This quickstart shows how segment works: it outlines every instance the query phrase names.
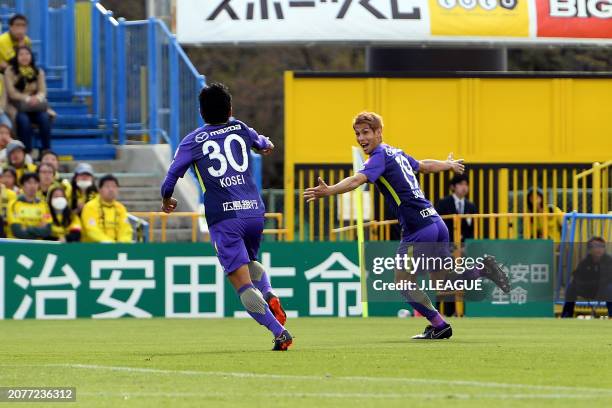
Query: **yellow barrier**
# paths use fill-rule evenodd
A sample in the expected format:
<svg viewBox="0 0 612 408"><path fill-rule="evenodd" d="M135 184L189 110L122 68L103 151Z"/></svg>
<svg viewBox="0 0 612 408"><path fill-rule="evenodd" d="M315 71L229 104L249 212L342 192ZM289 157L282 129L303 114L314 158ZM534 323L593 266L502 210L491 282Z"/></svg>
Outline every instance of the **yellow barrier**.
<svg viewBox="0 0 612 408"><path fill-rule="evenodd" d="M537 194L542 193L542 207L549 212L561 213L571 210L571 180L581 171L591 166L586 164L569 165L565 164L535 165L477 165L468 165L469 190L468 199L474 202L478 213L485 214L531 213L533 210L529 204L530 199L534 200ZM330 197L308 204L301 198L305 188L315 185L319 176L331 185L352 174L352 169L347 165L297 165L293 175L295 186L285 199L291 201L297 211L293 220L287 212L286 226L289 231L295 231L295 239L300 241L347 240L355 240L355 228L349 228L356 224L356 212L353 206L353 194L336 197ZM441 199L451 193L449 189L450 172L436 174L418 174L419 182L424 194L434 205ZM374 186L369 185L364 193L364 213L365 221L390 219L383 197ZM390 224L373 224L369 230L371 239L377 240L388 239L392 236ZM503 237L512 235L510 220L503 218L486 229L493 228L495 236ZM551 239L560 240L560 235L552 233L552 225L545 216L532 221L528 227L551 229ZM475 220L477 230L485 230L486 218L479 218ZM331 233L333 229L338 229L339 233ZM611 180L606 174L606 181Z"/></svg>
<svg viewBox="0 0 612 408"><path fill-rule="evenodd" d="M454 242L459 246L462 240L461 221L465 219L471 219L474 226L474 239L554 239L558 237L552 237L548 225L553 224L560 234L562 226L563 214L557 213L507 213L503 214L457 214L440 216L445 220L453 220L452 226L454 234ZM374 232L381 227L387 228L392 225L398 224L398 220L384 220L380 221L369 221L363 225L370 234L370 240L380 240ZM355 230L356 225L331 229L332 234L340 234ZM503 230L499 225L507 225L507 230ZM388 239L386 235L381 239Z"/></svg>
<svg viewBox="0 0 612 408"><path fill-rule="evenodd" d="M155 236L154 232L157 220L161 220L161 238L160 242L167 242L168 218L191 218L191 236L192 242L198 242L198 224L201 214L197 212L176 212L169 214L162 212L131 212L132 215L145 219L149 224L149 242L155 242ZM264 229L263 233L266 235L276 235L278 240L283 240L287 233L287 229L283 227L283 213L266 213L264 218L275 220L277 224L277 228ZM209 241L209 236L205 236L205 241Z"/></svg>
<svg viewBox="0 0 612 408"><path fill-rule="evenodd" d="M610 192L612 189L612 178L610 173L612 172L612 159L602 163L594 163L591 168L573 176L573 209L578 212L593 213L607 213L611 210L609 200ZM588 203L588 196L589 184L591 187L591 204L590 209Z"/></svg>

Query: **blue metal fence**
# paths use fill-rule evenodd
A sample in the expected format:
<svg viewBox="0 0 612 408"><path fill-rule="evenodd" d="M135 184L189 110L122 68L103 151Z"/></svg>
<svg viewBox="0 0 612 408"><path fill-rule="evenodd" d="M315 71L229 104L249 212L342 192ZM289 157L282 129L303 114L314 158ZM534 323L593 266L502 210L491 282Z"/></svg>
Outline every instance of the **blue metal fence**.
<svg viewBox="0 0 612 408"><path fill-rule="evenodd" d="M175 37L160 20L152 19L141 21L116 20L97 0L0 0L0 21L3 31L8 30L8 20L16 11L25 14L29 21L29 34L39 65L46 70L54 89L66 91L69 96L89 97L90 113L98 119L100 128L112 129L118 143L123 144L136 136L150 143L168 142L174 151L181 138L202 123L198 113L197 95L205 83L204 76L200 75L178 43ZM91 31L91 74L90 88L76 90L76 66L90 62L76 61L77 37L75 7L77 3L91 3L91 26L84 27Z"/></svg>
<svg viewBox="0 0 612 408"><path fill-rule="evenodd" d="M588 255L587 241L594 237L599 237L603 239L608 243L612 242L612 214L596 214L578 213L574 211L565 215L563 221L563 225L561 241L559 245L559 252L557 266L557 277L555 291L555 301L562 304L564 300L564 295L563 291L566 290L572 277L572 273L575 269L580 261ZM596 305L600 303L596 301L590 302L576 302L580 305Z"/></svg>

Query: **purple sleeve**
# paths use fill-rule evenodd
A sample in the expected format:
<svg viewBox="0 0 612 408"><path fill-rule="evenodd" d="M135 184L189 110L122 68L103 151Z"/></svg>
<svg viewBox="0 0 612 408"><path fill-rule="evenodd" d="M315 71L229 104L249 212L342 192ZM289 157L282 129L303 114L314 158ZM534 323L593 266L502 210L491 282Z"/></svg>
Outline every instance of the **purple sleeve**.
<svg viewBox="0 0 612 408"><path fill-rule="evenodd" d="M181 143L176 152L167 174L161 187L161 194L163 198L168 198L172 197L175 186L179 178L183 177L187 170L193 162L190 143Z"/></svg>
<svg viewBox="0 0 612 408"><path fill-rule="evenodd" d="M383 173L385 169L385 158L383 154L379 153L375 153L366 161L363 167L359 172L365 175L370 183L374 183Z"/></svg>
<svg viewBox="0 0 612 408"><path fill-rule="evenodd" d="M415 173L419 171L419 162L409 155L405 153L404 154L407 158L409 161L410 165Z"/></svg>
<svg viewBox="0 0 612 408"><path fill-rule="evenodd" d="M258 150L262 150L267 148L270 146L270 142L269 138L263 135L259 135L257 131L256 131L252 128L248 128L249 139L250 138L251 139L253 147L257 149Z"/></svg>

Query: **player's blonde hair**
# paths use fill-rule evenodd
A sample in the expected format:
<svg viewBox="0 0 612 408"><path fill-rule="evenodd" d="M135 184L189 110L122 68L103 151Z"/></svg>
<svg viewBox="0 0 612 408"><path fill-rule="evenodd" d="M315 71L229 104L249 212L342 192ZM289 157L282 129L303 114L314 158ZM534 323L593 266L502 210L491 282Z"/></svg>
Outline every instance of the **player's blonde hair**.
<svg viewBox="0 0 612 408"><path fill-rule="evenodd" d="M353 120L353 128L359 124L366 124L374 131L378 130L383 128L383 121L381 116L374 112L363 111L356 116Z"/></svg>

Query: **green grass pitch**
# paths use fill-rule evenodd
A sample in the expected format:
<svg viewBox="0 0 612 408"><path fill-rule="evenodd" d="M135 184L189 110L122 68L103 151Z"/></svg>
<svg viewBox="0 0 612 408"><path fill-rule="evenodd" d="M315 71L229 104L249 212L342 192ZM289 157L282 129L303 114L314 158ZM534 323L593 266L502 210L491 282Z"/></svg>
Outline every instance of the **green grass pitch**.
<svg viewBox="0 0 612 408"><path fill-rule="evenodd" d="M194 320L153 320L0 321L0 386L73 386L77 388L77 403L68 406L201 407L440 407L612 407L612 321L535 319L453 319L454 335L453 339L433 342L415 342L408 338L425 328L425 319L371 318L367 319L305 318L290 320L287 326L297 338L291 351L283 353L271 353L271 338L263 328L246 319Z"/></svg>

